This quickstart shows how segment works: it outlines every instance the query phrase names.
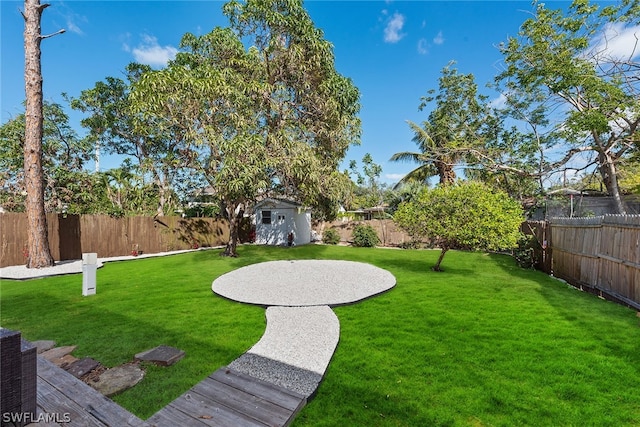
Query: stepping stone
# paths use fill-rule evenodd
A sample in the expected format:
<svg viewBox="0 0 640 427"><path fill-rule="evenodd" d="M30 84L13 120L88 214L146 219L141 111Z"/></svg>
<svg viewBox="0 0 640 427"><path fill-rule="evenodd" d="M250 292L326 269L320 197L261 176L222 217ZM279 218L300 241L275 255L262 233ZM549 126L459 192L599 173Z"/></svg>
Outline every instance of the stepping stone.
<svg viewBox="0 0 640 427"><path fill-rule="evenodd" d="M73 352L78 346L65 346L63 347L56 347L46 351L42 352L41 355L43 357L47 360L51 362L56 363L54 361L63 357Z"/></svg>
<svg viewBox="0 0 640 427"><path fill-rule="evenodd" d="M97 368L100 364L99 362L89 357L85 357L76 361L76 362L67 367L67 371L79 379L88 373Z"/></svg>
<svg viewBox="0 0 640 427"><path fill-rule="evenodd" d="M37 350L37 354L40 354L46 351L50 350L55 347L56 343L55 341L49 340L37 340L30 343L35 346Z"/></svg>
<svg viewBox="0 0 640 427"><path fill-rule="evenodd" d="M69 366L70 366L77 362L79 359L70 354L68 354L60 358L52 360L52 363L61 368L67 370Z"/></svg>
<svg viewBox="0 0 640 427"><path fill-rule="evenodd" d="M157 365L166 366L172 365L180 360L185 356L185 352L176 348L164 345L161 345L152 349L134 355L136 360L151 362Z"/></svg>
<svg viewBox="0 0 640 427"><path fill-rule="evenodd" d="M143 379L145 372L135 364L128 364L115 367L107 370L100 375L99 381L88 384L104 395L108 397L112 396L134 386Z"/></svg>

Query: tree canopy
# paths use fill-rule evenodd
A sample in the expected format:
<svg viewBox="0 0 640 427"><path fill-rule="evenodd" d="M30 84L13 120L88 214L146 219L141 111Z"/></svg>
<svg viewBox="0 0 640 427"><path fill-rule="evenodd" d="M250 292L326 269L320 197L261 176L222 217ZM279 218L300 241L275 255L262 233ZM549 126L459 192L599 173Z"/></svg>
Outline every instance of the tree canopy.
<svg viewBox="0 0 640 427"><path fill-rule="evenodd" d="M176 187L180 186L180 180L190 183L189 174L185 174L185 164L179 150L183 135L172 127L157 127L155 118L149 116L143 117L133 112L129 95L134 84L146 73L152 71L149 66L133 63L126 66L126 80L106 76L105 81L97 82L93 88L82 91L79 97L70 100L72 108L88 114L80 123L89 130L89 138L95 146L96 156L101 153L124 155L135 160L135 168L140 176L153 184L157 197L156 215L161 216L172 211L177 207L178 201L174 196ZM142 182L142 186L147 186L147 182ZM132 167L127 165L129 171Z"/></svg>
<svg viewBox="0 0 640 427"><path fill-rule="evenodd" d="M390 161L409 161L420 164L417 168L408 173L400 182L415 181L423 182L431 176L438 176L441 184L446 185L454 183L456 179L455 167L465 160L472 148L478 146L481 140L480 134L483 124L485 105L485 97L479 95L473 74L460 74L452 62L443 68L438 90L429 89L427 96L423 97L419 109L423 109L432 102L436 102L427 119L420 125L410 121L407 122L415 135L413 139L420 151L416 152L400 152L393 155Z"/></svg>
<svg viewBox="0 0 640 427"><path fill-rule="evenodd" d="M337 167L350 144L359 142L360 124L357 114L359 110L359 93L351 80L336 73L331 45L314 25L300 1L249 1L242 3L230 1L223 9L231 24L230 28L217 28L202 37L186 33L181 42L182 50L166 69L144 73L134 87L131 98L135 113L144 120L153 119L155 125L163 129L178 129L182 137L181 153L191 167L201 172L221 200L230 223L231 237L224 254L236 256L237 222L248 203L261 196L274 195L293 198L305 204L330 210L348 187L343 174L338 173Z"/></svg>
<svg viewBox="0 0 640 427"><path fill-rule="evenodd" d="M518 34L498 46L504 56L503 67L492 86L500 92L500 98L492 100L478 93L473 75L458 73L451 63L442 70L438 90L430 89L419 108L434 106L423 124L409 123L420 151L395 153L391 160L416 162L420 166L404 176L403 181L415 180L422 181L431 176L439 176L441 184L455 181L454 166L464 169L466 177L487 182L524 201L545 191L553 177L580 174L596 170L620 214L626 211L620 189L634 186L618 182L622 175L627 183L639 145L640 95L637 30L640 19L640 8L636 0L623 0L616 4L604 6L584 0L575 0L566 10L549 8L543 3L535 2L532 17L524 22Z"/></svg>
<svg viewBox="0 0 640 427"><path fill-rule="evenodd" d="M69 119L60 104L43 102L42 147L42 160L45 210L49 211L59 209L68 201L64 196L69 178L72 174L82 171L83 167L90 158L89 149L90 145L86 140L79 137L69 124ZM24 178L24 157L22 153L25 141L25 132L26 120L23 112L0 126L0 187L5 189L2 199L4 205L14 210L24 210L24 200L21 195L26 190Z"/></svg>
<svg viewBox="0 0 640 427"><path fill-rule="evenodd" d="M519 228L524 218L521 205L503 192L492 189L484 184L470 181L465 182L461 181L451 185L439 186L433 189L425 189L416 197L407 202L402 203L394 215L394 221L414 238L427 238L441 250L440 256L432 270L441 271L440 265L447 251L453 249L494 251L515 248L519 237Z"/></svg>
<svg viewBox="0 0 640 427"><path fill-rule="evenodd" d="M622 45L626 50L617 49L616 44L625 31L640 22L640 9L637 2L624 0L615 5L602 6L585 0L574 0L567 11L549 9L542 3L535 3L535 14L522 25L518 35L510 38L501 47L504 57L504 68L496 80L503 93L506 104L515 110L525 109L529 112L525 116L541 130L545 125L551 136L546 143L557 149L563 147L560 163L566 168L578 153L593 153L586 165L572 166L583 171L590 165L595 165L609 194L615 199L617 213L626 213L619 186L617 167L632 151L639 138L638 127L640 123L640 80L636 72L640 65L637 61L639 45L632 41Z"/></svg>

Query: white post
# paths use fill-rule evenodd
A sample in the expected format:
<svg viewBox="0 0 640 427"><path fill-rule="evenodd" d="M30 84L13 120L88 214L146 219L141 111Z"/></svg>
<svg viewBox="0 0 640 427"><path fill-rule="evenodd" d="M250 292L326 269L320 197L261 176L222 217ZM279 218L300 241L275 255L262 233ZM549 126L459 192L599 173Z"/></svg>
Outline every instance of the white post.
<svg viewBox="0 0 640 427"><path fill-rule="evenodd" d="M96 281L97 259L97 253L83 253L82 263L83 275L83 284L82 295L85 296L92 295L96 294Z"/></svg>

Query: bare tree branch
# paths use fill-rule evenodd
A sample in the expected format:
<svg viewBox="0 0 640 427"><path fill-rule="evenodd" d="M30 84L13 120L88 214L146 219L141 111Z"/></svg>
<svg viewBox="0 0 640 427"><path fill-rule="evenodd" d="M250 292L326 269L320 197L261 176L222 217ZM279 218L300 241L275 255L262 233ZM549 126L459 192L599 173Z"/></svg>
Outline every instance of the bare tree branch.
<svg viewBox="0 0 640 427"><path fill-rule="evenodd" d="M61 29L56 32L51 34L45 35L40 35L39 37L40 39L44 39L52 37L56 35L62 34L66 32L66 30L65 29Z"/></svg>

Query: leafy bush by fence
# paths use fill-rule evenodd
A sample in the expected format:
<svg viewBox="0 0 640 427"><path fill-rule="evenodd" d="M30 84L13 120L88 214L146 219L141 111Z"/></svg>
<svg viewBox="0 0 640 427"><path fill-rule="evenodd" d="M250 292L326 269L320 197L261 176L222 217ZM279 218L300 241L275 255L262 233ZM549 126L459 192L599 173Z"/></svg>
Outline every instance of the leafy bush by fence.
<svg viewBox="0 0 640 427"><path fill-rule="evenodd" d="M329 228L322 233L322 239L323 243L328 244L335 245L339 243L340 241L340 235L335 229Z"/></svg>

